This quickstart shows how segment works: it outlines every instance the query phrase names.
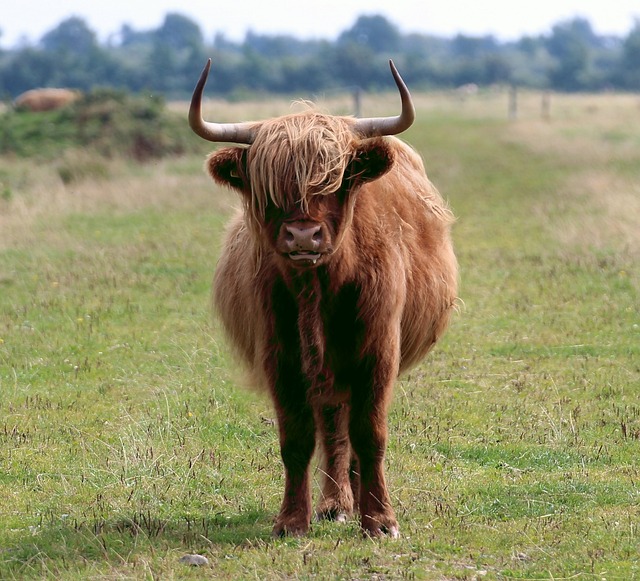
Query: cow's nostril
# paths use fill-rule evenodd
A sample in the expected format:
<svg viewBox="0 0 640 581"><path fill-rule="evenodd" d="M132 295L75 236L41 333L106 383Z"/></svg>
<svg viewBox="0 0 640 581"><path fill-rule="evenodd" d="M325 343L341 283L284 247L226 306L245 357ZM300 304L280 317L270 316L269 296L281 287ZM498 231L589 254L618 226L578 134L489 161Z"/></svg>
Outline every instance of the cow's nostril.
<svg viewBox="0 0 640 581"><path fill-rule="evenodd" d="M323 238L321 229L322 228L318 227L317 231L313 233L312 240L317 243L318 243L322 242L322 238Z"/></svg>

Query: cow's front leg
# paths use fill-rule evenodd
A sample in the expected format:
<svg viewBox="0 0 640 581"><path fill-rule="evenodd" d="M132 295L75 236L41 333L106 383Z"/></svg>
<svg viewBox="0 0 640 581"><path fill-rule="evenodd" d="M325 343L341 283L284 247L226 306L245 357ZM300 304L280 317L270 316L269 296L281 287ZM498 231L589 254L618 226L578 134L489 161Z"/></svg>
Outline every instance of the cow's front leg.
<svg viewBox="0 0 640 581"><path fill-rule="evenodd" d="M320 406L316 411L316 420L323 453L323 462L322 466L323 476L322 494L317 507L316 513L317 519L325 519L343 522L353 513L354 499L350 478L351 460L351 447L349 441L349 421L350 409L348 404Z"/></svg>
<svg viewBox="0 0 640 581"><path fill-rule="evenodd" d="M311 409L306 403L298 407L292 406L283 407L278 405L278 419L281 454L285 471L285 491L280 511L273 529L273 536L278 537L289 535L297 536L305 534L309 529L312 512L312 506L309 471L309 464L314 451L315 443L315 426Z"/></svg>
<svg viewBox="0 0 640 581"><path fill-rule="evenodd" d="M361 383L354 389L349 430L352 446L359 462L360 480L360 488L359 505L362 529L367 536L376 537L387 535L394 538L399 536L399 527L390 500L386 484L384 470L384 458L387 441L387 412L392 393L393 384L397 368L394 363L382 367L379 357L373 368L365 369Z"/></svg>
<svg viewBox="0 0 640 581"><path fill-rule="evenodd" d="M360 478L360 496L359 500L362 530L369 536L374 537L386 535L396 538L400 535L397 521L391 505L384 474L384 456L387 438L386 421L386 414L380 415L374 412L352 420L351 431L352 444L359 460Z"/></svg>

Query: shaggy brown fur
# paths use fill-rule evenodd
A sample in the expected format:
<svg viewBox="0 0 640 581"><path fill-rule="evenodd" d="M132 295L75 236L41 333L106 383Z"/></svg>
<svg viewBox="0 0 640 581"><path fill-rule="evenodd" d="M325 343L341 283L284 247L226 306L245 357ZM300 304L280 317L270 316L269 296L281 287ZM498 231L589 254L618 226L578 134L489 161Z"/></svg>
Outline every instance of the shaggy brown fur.
<svg viewBox="0 0 640 581"><path fill-rule="evenodd" d="M214 281L214 303L232 343L254 376L270 393L276 408L286 481L282 505L273 534L303 534L308 530L312 515L309 464L318 440L323 452L324 485L316 511L317 517L344 520L358 508L363 529L369 536L398 535L398 528L385 482L383 463L387 437L387 412L397 374L420 361L446 329L456 299L457 269L449 233L452 216L425 173L420 157L398 138L357 139L350 130L353 120L310 111L264 122L250 147L223 148L209 156L208 169L213 178L240 191L245 209L231 223Z"/></svg>
<svg viewBox="0 0 640 581"><path fill-rule="evenodd" d="M14 105L17 109L38 112L56 110L66 106L75 101L81 96L81 92L71 89L49 88L41 88L27 91L18 96L14 101Z"/></svg>

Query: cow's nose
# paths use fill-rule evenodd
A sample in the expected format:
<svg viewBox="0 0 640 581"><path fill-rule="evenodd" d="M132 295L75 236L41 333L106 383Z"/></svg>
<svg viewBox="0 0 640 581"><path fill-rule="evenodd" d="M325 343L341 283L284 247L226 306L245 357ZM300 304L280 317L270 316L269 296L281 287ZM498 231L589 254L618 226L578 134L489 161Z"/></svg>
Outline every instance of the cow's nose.
<svg viewBox="0 0 640 581"><path fill-rule="evenodd" d="M310 224L292 223L284 225L284 240L290 252L316 251L320 246L323 240L322 226L317 224Z"/></svg>

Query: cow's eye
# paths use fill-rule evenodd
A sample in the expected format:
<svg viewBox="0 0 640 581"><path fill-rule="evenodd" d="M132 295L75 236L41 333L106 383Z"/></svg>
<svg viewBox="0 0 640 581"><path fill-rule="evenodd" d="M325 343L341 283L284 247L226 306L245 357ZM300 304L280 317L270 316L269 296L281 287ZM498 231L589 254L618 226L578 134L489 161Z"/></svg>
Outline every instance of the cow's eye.
<svg viewBox="0 0 640 581"><path fill-rule="evenodd" d="M283 209L277 206L269 196L269 198L266 203L264 210L265 217L266 221L274 221L282 218L284 214Z"/></svg>

